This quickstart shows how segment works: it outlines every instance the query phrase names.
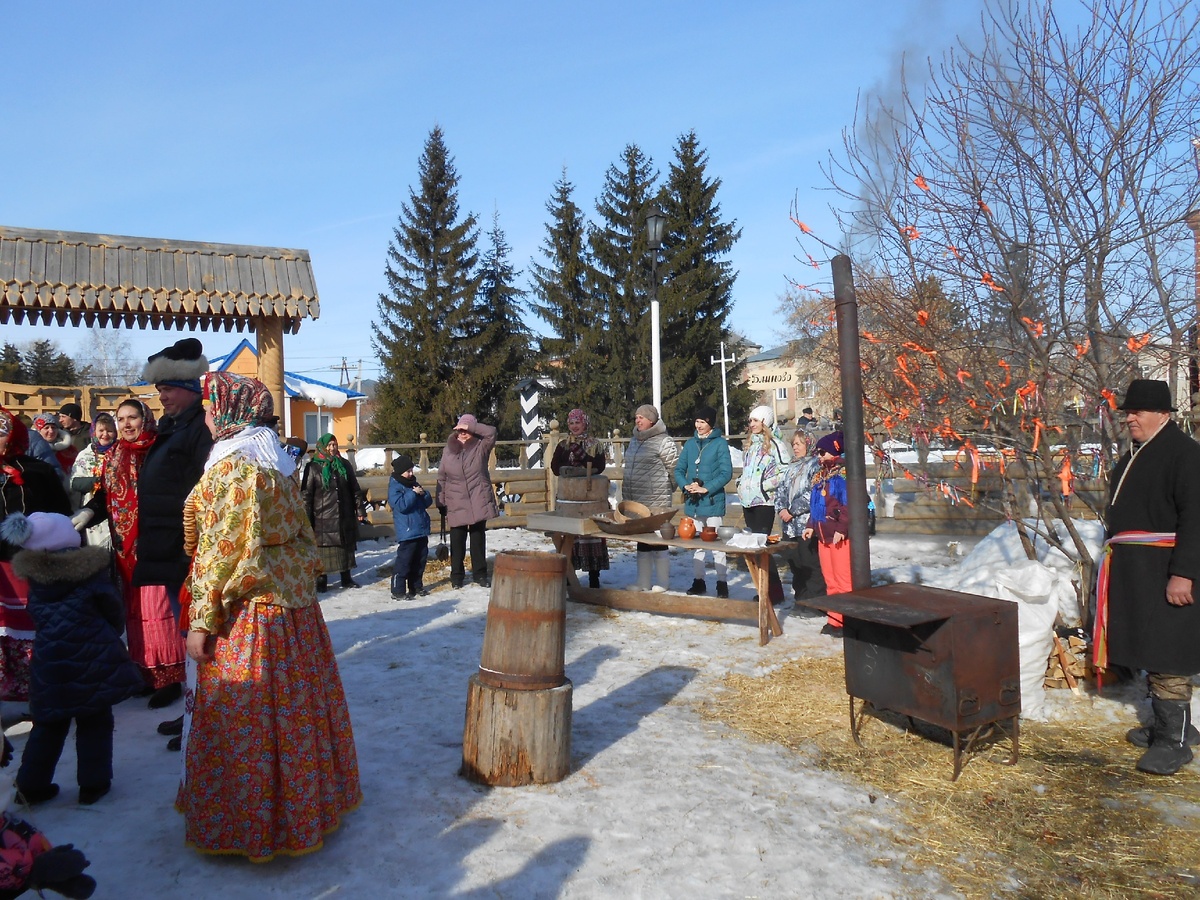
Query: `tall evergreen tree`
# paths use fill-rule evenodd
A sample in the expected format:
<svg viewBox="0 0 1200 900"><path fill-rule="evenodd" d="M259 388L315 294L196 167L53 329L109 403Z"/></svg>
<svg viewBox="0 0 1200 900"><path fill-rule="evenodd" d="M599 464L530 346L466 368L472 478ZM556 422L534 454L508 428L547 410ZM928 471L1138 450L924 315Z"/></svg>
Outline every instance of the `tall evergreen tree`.
<svg viewBox="0 0 1200 900"><path fill-rule="evenodd" d="M439 127L432 128L419 161L419 189L411 189L388 247L385 273L389 290L379 296L377 323L373 324L373 344L384 370L377 388L372 440L382 442L413 442L424 432L433 440L447 432L457 414L470 410L463 371L468 353L470 323L478 292L476 216L468 214L460 220L457 192L458 176Z"/></svg>
<svg viewBox="0 0 1200 900"><path fill-rule="evenodd" d="M532 263L534 310L554 334L542 341L542 366L552 376L554 386L549 393L554 415L564 422L567 411L575 406L585 408L596 417L600 427L600 412L606 405L603 379L596 375L604 369L603 339L605 328L605 315L592 290L594 275L589 251L587 226L583 213L573 200L574 185L567 179L565 167L545 208L551 216L541 248L546 264Z"/></svg>
<svg viewBox="0 0 1200 900"><path fill-rule="evenodd" d="M53 342L48 340L33 341L22 355L21 374L23 383L38 385L56 385L73 386L80 383L79 373L73 360L57 348Z"/></svg>
<svg viewBox="0 0 1200 900"><path fill-rule="evenodd" d="M480 285L476 300L476 312L470 323L468 342L473 346L473 359L464 370L471 385L475 414L496 423L502 439L519 439L521 412L517 383L532 374L530 345L531 334L521 315L521 304L526 292L516 286L519 273L509 261L511 249L500 225L498 212L494 212L492 225L480 269Z"/></svg>
<svg viewBox="0 0 1200 900"><path fill-rule="evenodd" d="M23 383L22 377L21 353L17 346L6 342L0 350L0 381L11 383Z"/></svg>
<svg viewBox="0 0 1200 900"><path fill-rule="evenodd" d="M668 222L662 253L664 282L659 292L662 309L662 368L663 418L674 425L690 421L697 406L707 403L720 408L722 395L720 366L711 365L711 359L719 354L721 342L730 343L728 320L733 306L732 287L736 277L727 256L741 233L734 222L722 222L720 205L716 197L721 181L707 176L707 156L693 130L679 137L661 201ZM747 389L730 393L731 421L740 421L753 397ZM737 366L727 380L736 386Z"/></svg>
<svg viewBox="0 0 1200 900"><path fill-rule="evenodd" d="M602 421L628 429L636 406L652 401L649 322L651 261L647 247L645 217L654 199L657 176L650 159L633 143L623 150L620 162L608 168L602 193L597 202L599 221L589 236L596 270L596 298L604 310L604 320L593 327L603 329L606 360L602 370L594 374L606 388L603 405L597 411Z"/></svg>

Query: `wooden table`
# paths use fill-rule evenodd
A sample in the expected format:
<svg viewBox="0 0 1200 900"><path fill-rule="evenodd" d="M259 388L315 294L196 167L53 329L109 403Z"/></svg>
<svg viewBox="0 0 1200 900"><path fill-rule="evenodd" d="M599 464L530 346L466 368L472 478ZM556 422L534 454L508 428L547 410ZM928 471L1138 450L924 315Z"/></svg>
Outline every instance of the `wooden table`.
<svg viewBox="0 0 1200 900"><path fill-rule="evenodd" d="M568 557L567 576L567 595L573 601L619 609L758 622L761 646L783 633L782 628L769 598L769 568L772 555L787 546L781 542L758 548L731 547L724 541L685 540L680 538L664 539L656 532L626 535L615 535L601 531L590 519L576 519L550 514L530 514L525 528L546 533L552 540L557 551ZM590 588L582 586L569 562L576 536L598 536L610 541L636 542L664 548L678 548L692 551L700 549L744 557L758 594L758 601L687 595L673 592L640 591L614 588Z"/></svg>

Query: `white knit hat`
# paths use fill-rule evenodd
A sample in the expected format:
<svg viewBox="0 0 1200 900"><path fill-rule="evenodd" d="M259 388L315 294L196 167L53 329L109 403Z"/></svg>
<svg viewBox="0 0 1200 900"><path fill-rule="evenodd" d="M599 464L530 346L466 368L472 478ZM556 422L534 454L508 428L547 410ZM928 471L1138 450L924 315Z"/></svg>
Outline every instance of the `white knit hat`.
<svg viewBox="0 0 1200 900"><path fill-rule="evenodd" d="M775 421L775 417L771 408L765 405L761 405L751 410L747 418L760 420L764 426L769 429L773 427Z"/></svg>

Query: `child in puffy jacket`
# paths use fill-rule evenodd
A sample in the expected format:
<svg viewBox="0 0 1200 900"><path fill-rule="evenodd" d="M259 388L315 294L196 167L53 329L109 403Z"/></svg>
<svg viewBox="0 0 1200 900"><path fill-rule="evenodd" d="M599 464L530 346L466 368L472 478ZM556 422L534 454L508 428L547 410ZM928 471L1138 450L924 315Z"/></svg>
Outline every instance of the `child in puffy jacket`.
<svg viewBox="0 0 1200 900"><path fill-rule="evenodd" d="M400 453L392 461L393 474L389 483L388 502L392 512L395 535L398 543L391 582L391 593L394 600L411 599L428 594L422 582L428 555L428 540L431 533L431 520L427 510L431 506L433 497L418 484L413 471L414 466L412 458L406 454Z"/></svg>
<svg viewBox="0 0 1200 900"><path fill-rule="evenodd" d="M111 786L114 719L111 706L143 691L144 683L121 638L123 627L122 599L110 575L110 553L102 547L80 545L81 537L65 514L34 512L28 516L13 512L0 523L0 537L23 548L11 561L15 573L29 582L29 611L36 625L30 673L30 710L32 724L15 782L20 798L29 805L52 800L60 790L52 780L73 720L76 728L78 802L91 805L109 792Z"/></svg>

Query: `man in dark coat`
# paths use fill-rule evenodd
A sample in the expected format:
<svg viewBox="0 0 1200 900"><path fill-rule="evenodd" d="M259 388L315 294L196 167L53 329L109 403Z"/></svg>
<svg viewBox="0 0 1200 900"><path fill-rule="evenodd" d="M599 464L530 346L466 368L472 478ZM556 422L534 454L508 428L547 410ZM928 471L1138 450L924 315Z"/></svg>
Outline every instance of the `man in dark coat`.
<svg viewBox="0 0 1200 900"><path fill-rule="evenodd" d="M136 585L165 585L176 617L179 613L179 593L189 568L190 558L184 549L182 513L184 502L202 474L213 440L206 423L201 400L201 378L209 369L200 341L189 337L148 358L143 374L144 380L155 385L165 413L158 423L158 433L141 466L137 482L139 527L136 565L133 580ZM165 706L181 696L181 685L173 684L159 689L149 702L152 707Z"/></svg>
<svg viewBox="0 0 1200 900"><path fill-rule="evenodd" d="M1107 662L1147 672L1154 716L1151 726L1129 731L1129 742L1148 748L1136 768L1155 774L1172 775L1193 758L1188 744L1200 743L1200 736L1190 724L1191 676L1200 672L1200 606L1195 602L1194 583L1200 576L1200 445L1171 421L1172 404L1169 386L1163 381L1134 380L1121 406L1133 443L1131 451L1121 457L1110 476L1110 496L1105 518L1111 556L1107 605Z"/></svg>

